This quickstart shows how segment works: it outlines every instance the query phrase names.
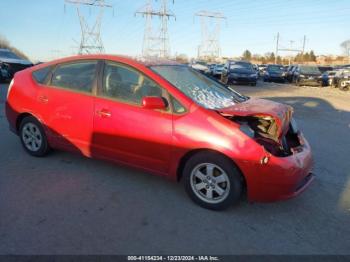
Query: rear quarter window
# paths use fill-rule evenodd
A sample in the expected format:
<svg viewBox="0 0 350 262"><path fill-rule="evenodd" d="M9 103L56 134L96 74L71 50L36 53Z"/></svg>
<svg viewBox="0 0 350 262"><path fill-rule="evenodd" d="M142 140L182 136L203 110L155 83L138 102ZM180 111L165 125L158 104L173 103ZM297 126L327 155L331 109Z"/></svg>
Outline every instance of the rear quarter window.
<svg viewBox="0 0 350 262"><path fill-rule="evenodd" d="M47 67L40 69L33 72L32 75L34 79L37 83L44 84L48 76L51 71L52 67Z"/></svg>

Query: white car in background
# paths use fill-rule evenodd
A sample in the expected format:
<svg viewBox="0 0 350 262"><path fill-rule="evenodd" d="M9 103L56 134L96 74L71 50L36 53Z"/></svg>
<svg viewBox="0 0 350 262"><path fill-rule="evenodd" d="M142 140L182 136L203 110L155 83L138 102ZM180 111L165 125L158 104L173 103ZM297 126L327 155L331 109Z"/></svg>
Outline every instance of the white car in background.
<svg viewBox="0 0 350 262"><path fill-rule="evenodd" d="M201 62L200 61L196 62L192 64L191 65L192 68L200 72L207 74L209 73L209 69L206 63L205 62Z"/></svg>
<svg viewBox="0 0 350 262"><path fill-rule="evenodd" d="M212 74L215 77L221 77L223 69L224 69L224 64L216 64L213 69Z"/></svg>

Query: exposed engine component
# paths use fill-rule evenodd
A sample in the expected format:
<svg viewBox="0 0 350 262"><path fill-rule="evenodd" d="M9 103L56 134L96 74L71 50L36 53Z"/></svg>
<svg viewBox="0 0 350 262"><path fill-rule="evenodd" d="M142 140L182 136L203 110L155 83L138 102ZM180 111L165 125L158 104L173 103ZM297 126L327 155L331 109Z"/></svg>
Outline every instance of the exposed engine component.
<svg viewBox="0 0 350 262"><path fill-rule="evenodd" d="M269 116L234 116L232 117L227 117L231 120L239 124L242 132L255 139L256 142L260 144L269 152L274 156L283 157L293 154L291 149L300 146L300 142L296 128L292 127L293 123L291 123L286 135L281 138L278 137L278 126L274 118Z"/></svg>

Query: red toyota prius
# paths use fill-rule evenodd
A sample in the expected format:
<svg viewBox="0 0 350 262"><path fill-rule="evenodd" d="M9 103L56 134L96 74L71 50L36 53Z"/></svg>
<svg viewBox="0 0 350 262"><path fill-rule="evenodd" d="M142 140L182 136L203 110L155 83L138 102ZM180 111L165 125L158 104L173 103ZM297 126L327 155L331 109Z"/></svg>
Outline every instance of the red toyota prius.
<svg viewBox="0 0 350 262"><path fill-rule="evenodd" d="M6 108L6 114L11 130L18 134L25 150L30 154L37 157L45 156L51 149L60 149L80 153L88 157L104 159L136 167L183 183L187 192L193 201L206 208L220 210L238 202L243 193L252 201L274 201L291 198L298 195L308 187L313 180L311 148L292 117L293 110L289 106L266 100L246 97L186 66L168 61L139 61L126 57L107 55L90 55L67 58L29 68L16 74L8 89Z"/></svg>

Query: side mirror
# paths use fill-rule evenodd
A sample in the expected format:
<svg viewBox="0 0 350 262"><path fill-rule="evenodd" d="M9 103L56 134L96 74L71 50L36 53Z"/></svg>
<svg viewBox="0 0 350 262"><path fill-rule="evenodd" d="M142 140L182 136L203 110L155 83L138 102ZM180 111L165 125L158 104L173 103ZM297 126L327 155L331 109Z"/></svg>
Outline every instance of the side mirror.
<svg viewBox="0 0 350 262"><path fill-rule="evenodd" d="M167 106L165 98L159 97L147 96L149 97L143 97L141 103L143 108L147 109L156 110L166 110Z"/></svg>

